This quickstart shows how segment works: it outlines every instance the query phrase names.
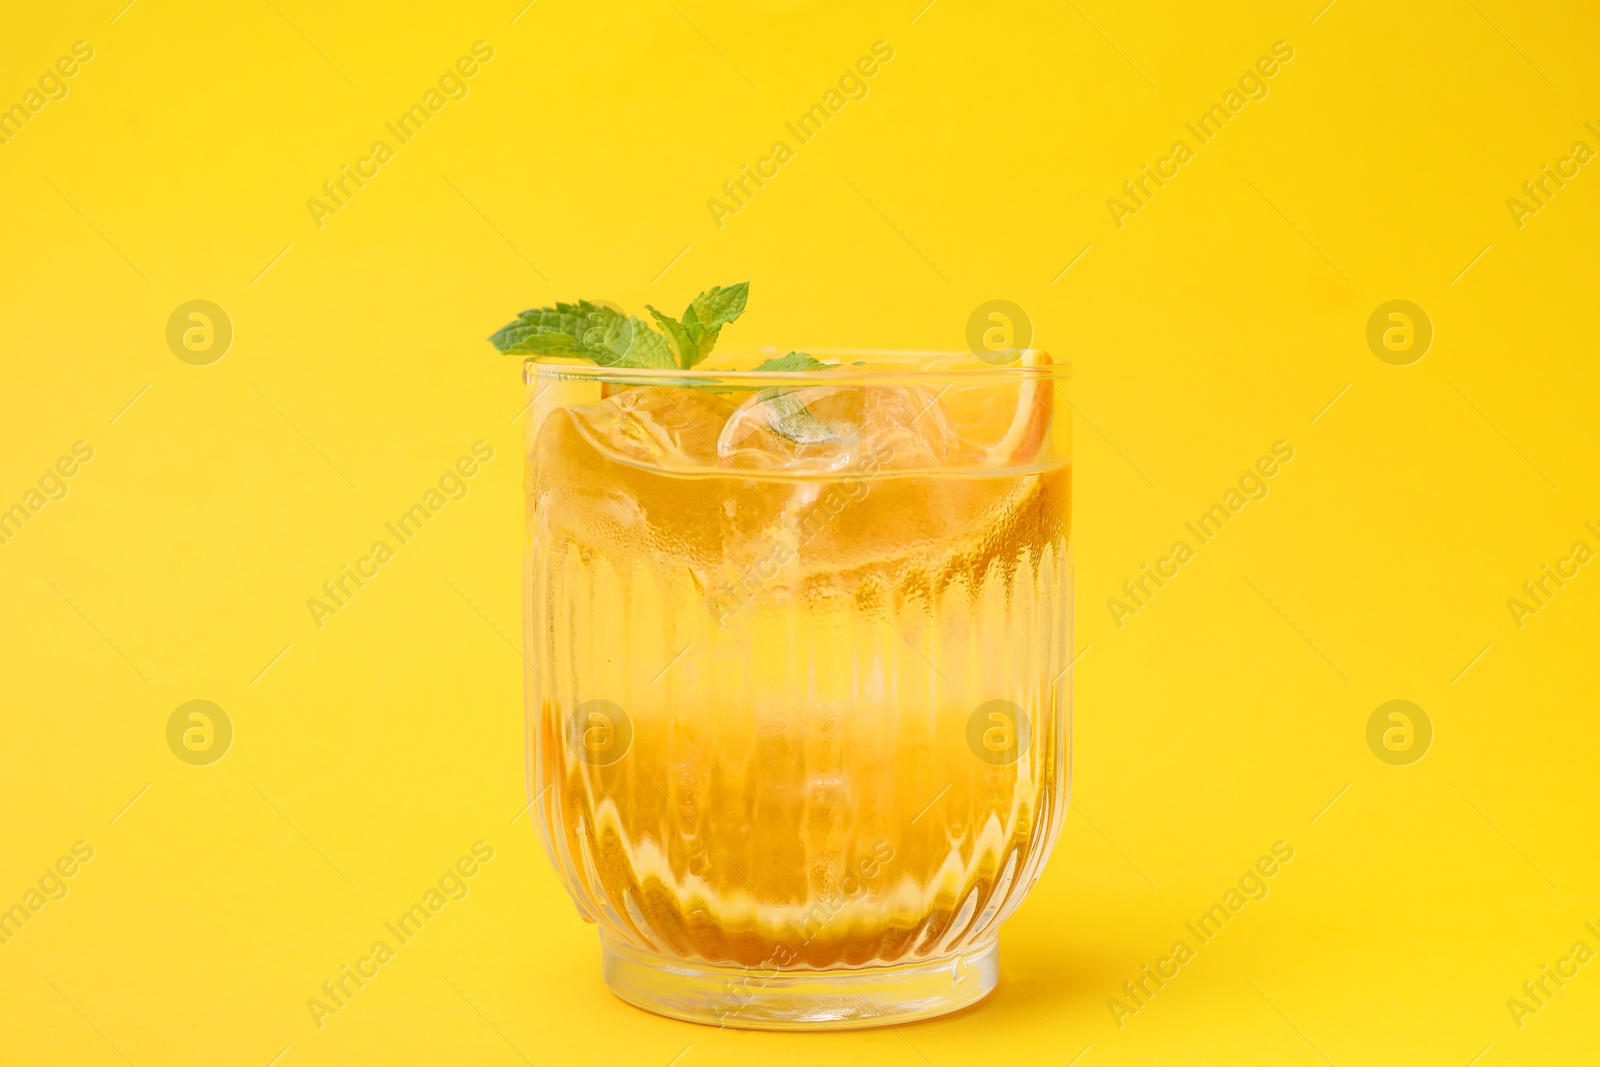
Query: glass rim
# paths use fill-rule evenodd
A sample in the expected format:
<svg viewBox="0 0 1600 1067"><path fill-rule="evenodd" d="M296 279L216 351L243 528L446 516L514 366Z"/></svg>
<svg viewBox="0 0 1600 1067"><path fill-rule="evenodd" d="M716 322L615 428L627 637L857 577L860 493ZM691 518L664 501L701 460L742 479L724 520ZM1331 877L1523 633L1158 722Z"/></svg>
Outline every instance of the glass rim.
<svg viewBox="0 0 1600 1067"><path fill-rule="evenodd" d="M1009 362L992 362L984 358L982 366L928 367L931 360L952 358L981 359L969 351L847 348L811 348L805 354L839 360L826 367L786 371L697 366L689 369L604 366L588 362L560 360L535 355L523 359L524 372L530 381L534 377L639 385L659 385L719 383L749 383L753 388L763 384L788 387L837 384L866 385L882 383L911 384L954 381L972 385L1015 383L1026 379L1055 382L1070 380L1071 362L1057 360L1042 348L1015 349L1016 354ZM783 355L778 349L768 348L742 354L754 362ZM1049 363L1025 365L1025 356L1043 355ZM865 368L851 365L854 358L871 358L874 362Z"/></svg>

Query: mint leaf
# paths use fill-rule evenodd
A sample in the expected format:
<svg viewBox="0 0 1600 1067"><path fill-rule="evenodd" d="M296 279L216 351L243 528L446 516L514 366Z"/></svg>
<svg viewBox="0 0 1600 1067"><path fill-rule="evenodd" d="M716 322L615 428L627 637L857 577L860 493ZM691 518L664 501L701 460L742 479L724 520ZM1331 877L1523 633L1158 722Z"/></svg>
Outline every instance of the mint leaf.
<svg viewBox="0 0 1600 1067"><path fill-rule="evenodd" d="M681 321L695 347L695 354L692 361L684 364L685 369L705 359L711 352L720 334L721 327L737 319L744 312L748 295L748 281L727 287L717 286L698 294L686 309Z"/></svg>
<svg viewBox="0 0 1600 1067"><path fill-rule="evenodd" d="M717 286L703 292L693 299L684 320L687 324L689 312L693 313L697 321L704 327L715 328L733 322L744 312L747 303L749 282L743 282L729 287Z"/></svg>
<svg viewBox="0 0 1600 1067"><path fill-rule="evenodd" d="M801 399L801 391L783 388L760 394L771 417L763 423L769 431L797 446L820 445L837 440L837 435L833 428L816 417Z"/></svg>
<svg viewBox="0 0 1600 1067"><path fill-rule="evenodd" d="M681 319L675 319L647 304L647 308L671 341L680 368L689 369L705 359L711 352L720 334L721 327L737 319L744 311L748 295L748 281L727 287L717 286L698 295L687 307Z"/></svg>
<svg viewBox="0 0 1600 1067"><path fill-rule="evenodd" d="M756 371L806 371L814 368L830 365L807 354L792 351L782 357L769 358L755 368Z"/></svg>
<svg viewBox="0 0 1600 1067"><path fill-rule="evenodd" d="M625 316L613 309L586 301L575 304L558 303L554 306L527 310L488 339L503 353L584 358L602 366L671 368L674 364L666 339L654 331L642 320Z"/></svg>
<svg viewBox="0 0 1600 1067"><path fill-rule="evenodd" d="M620 365L626 357L632 343L632 325L626 317L608 308L599 308L588 316L590 324L580 338L582 346L589 358L603 366Z"/></svg>
<svg viewBox="0 0 1600 1067"><path fill-rule="evenodd" d="M601 309L585 301L575 305L558 303L553 308L545 307L526 310L515 319L488 338L501 352L511 354L562 355L581 356L587 354L580 339L589 327L589 313Z"/></svg>
<svg viewBox="0 0 1600 1067"><path fill-rule="evenodd" d="M815 369L829 369L846 366L842 363L819 360L805 353L792 351L781 357L770 358L753 369L757 371L807 371ZM866 365L865 361L856 361L848 366L860 367Z"/></svg>
<svg viewBox="0 0 1600 1067"><path fill-rule="evenodd" d="M700 360L698 346L685 325L647 304L647 309L664 331L680 368L687 369Z"/></svg>

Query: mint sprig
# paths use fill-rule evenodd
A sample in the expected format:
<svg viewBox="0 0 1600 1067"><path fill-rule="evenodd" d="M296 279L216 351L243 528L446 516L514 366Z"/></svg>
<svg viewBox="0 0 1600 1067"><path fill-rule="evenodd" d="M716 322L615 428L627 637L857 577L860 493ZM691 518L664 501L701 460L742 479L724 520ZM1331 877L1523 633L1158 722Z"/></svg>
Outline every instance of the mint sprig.
<svg viewBox="0 0 1600 1067"><path fill-rule="evenodd" d="M646 306L664 332L657 332L641 318L627 316L610 307L586 301L525 310L514 320L488 338L501 353L583 358L605 367L664 369L690 369L710 355L723 326L736 320L744 311L748 296L748 281L729 286L716 286L697 295L679 320Z"/></svg>
<svg viewBox="0 0 1600 1067"><path fill-rule="evenodd" d="M583 300L527 310L489 337L489 341L503 354L583 358L602 367L687 370L707 359L723 327L741 317L748 303L748 281L728 286L716 286L695 296L679 319L646 305L661 333L638 317L631 317L610 306ZM759 372L789 372L831 368L842 364L820 360L806 353L792 351L783 356L768 358L753 369ZM691 386L728 392L727 387L684 381Z"/></svg>

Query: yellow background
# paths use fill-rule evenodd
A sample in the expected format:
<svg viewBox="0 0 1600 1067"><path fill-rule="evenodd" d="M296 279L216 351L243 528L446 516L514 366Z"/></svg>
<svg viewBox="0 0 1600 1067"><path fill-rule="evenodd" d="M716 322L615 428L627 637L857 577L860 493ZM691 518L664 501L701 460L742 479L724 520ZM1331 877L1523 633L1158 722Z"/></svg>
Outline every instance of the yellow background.
<svg viewBox="0 0 1600 1067"><path fill-rule="evenodd" d="M1595 706L1600 574L1592 563L1518 630L1505 602L1600 522L1594 289L1600 176L1592 162L1519 230L1505 202L1600 123L1600 16L1591 5L1468 0L1204 5L726 2L418 4L107 0L8 9L0 42L0 104L17 100L80 38L96 55L0 154L0 507L15 503L79 439L96 454L0 553L0 905L10 905L79 839L96 854L0 953L0 1062L98 1064L601 1063L1034 1063L1537 1064L1592 1059L1600 1010L1600 963L1591 963L1519 1030L1505 1002L1600 922ZM1028 309L1040 344L1075 364L1078 573L1074 808L1044 877L1002 933L1002 985L974 1011L898 1029L810 1036L721 1032L651 1017L605 992L593 931L576 918L526 818L521 698L519 369L480 340L525 306L584 296L677 309L702 287L749 278L754 286L738 345L960 348L970 310L1000 296ZM478 439L497 450L470 487L320 631L304 605ZM319 1031L305 1004L478 839L496 849L470 888ZM1279 439L1296 457L1143 611L1115 627L1105 603ZM1279 839L1296 857L1147 1007L1117 1027L1106 1003ZM752 201L718 229L705 204L880 39L895 57ZM1121 230L1105 204L1280 39L1295 58ZM320 230L305 205L479 39L495 57ZM1425 308L1436 338L1420 363L1390 367L1366 346L1368 315L1396 297ZM236 736L220 763L185 766L164 740L172 709L194 698L224 707ZM1425 709L1436 737L1420 763L1390 767L1366 746L1367 717L1397 697ZM236 336L219 363L188 366L166 346L167 317L192 298L224 307Z"/></svg>

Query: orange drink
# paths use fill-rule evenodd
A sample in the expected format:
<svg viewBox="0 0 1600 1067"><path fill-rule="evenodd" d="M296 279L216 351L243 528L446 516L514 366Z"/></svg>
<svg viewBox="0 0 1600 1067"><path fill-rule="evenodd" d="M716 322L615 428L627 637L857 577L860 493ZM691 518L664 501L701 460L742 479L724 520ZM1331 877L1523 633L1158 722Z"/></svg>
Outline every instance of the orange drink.
<svg viewBox="0 0 1600 1067"><path fill-rule="evenodd" d="M528 360L526 644L531 789L542 837L583 918L599 925L608 985L625 1000L673 1017L748 1028L872 1026L951 1012L984 996L997 981L997 929L1037 877L1063 818L1068 790L1071 637L1070 432L1064 367L1031 350L1003 368L963 355L852 353L830 367L793 371L615 369L550 358Z"/></svg>

